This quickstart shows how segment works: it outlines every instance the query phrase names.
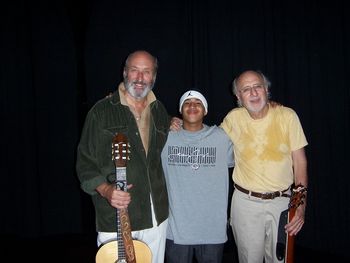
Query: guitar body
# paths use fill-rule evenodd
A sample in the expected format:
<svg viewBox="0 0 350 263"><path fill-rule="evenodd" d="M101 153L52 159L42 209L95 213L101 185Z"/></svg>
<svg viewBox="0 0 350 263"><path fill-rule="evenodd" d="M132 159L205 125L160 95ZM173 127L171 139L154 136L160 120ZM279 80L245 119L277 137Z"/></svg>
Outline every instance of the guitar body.
<svg viewBox="0 0 350 263"><path fill-rule="evenodd" d="M122 259L121 261L118 261L118 241L111 241L101 246L96 255L96 263L109 263L122 262L126 262L128 261ZM136 262L139 263L151 263L152 261L152 255L150 250L148 246L144 243L138 240L133 240L134 249L135 249Z"/></svg>

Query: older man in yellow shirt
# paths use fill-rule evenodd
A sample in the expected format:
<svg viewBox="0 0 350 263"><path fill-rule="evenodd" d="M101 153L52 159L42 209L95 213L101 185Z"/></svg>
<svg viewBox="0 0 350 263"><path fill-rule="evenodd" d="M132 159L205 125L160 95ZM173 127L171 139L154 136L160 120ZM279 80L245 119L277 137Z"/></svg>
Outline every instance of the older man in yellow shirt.
<svg viewBox="0 0 350 263"><path fill-rule="evenodd" d="M307 184L307 162L304 147L308 144L297 114L290 108L280 105L270 106L269 99L269 90L270 82L261 72L249 70L244 72L233 81L233 90L241 107L231 110L224 119L221 126L229 136L234 143L235 167L233 173L233 178L235 189L231 204L231 223L238 251L239 263L260 263L280 262L276 256L276 246L280 213L288 208L290 189L291 184L300 185L306 188ZM297 208L295 216L285 227L289 235L296 235L304 225L305 202Z"/></svg>

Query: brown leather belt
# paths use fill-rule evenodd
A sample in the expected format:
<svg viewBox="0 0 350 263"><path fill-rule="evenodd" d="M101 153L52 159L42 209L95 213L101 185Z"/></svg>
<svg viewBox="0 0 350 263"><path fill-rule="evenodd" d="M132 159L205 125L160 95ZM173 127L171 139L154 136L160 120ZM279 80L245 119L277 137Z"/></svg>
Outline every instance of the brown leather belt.
<svg viewBox="0 0 350 263"><path fill-rule="evenodd" d="M238 190L242 192L251 196L252 196L263 199L273 199L277 197L291 197L286 192L290 189L288 188L282 191L271 192L261 193L250 191L236 184L234 184L234 187Z"/></svg>

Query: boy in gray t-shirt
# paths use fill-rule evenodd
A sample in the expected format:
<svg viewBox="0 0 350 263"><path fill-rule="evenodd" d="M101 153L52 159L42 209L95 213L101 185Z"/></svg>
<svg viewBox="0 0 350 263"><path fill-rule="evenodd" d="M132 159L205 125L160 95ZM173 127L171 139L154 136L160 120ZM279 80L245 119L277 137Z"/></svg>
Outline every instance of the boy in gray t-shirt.
<svg viewBox="0 0 350 263"><path fill-rule="evenodd" d="M162 152L162 163L165 175L169 199L169 223L167 232L166 253L166 263L192 262L194 256L198 263L205 262L221 262L223 253L224 245L227 240L227 216L229 184L229 168L234 166L232 142L223 130L215 125L210 127L203 123L204 117L207 113L208 106L205 97L197 91L191 90L184 93L180 100L179 110L183 119L183 128L178 131L171 131Z"/></svg>

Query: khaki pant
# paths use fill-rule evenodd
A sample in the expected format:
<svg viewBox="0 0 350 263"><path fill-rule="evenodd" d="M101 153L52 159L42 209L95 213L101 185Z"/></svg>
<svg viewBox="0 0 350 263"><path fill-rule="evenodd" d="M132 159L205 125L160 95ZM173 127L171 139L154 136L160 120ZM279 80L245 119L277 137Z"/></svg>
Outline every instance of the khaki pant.
<svg viewBox="0 0 350 263"><path fill-rule="evenodd" d="M280 197L270 200L263 200L259 198L253 197L239 191L240 190L235 190L232 197L231 208L231 224L238 252L239 260L240 263L262 263L265 258L265 263L277 263L279 262L276 256L276 246L280 213L288 208L289 198L285 197Z"/></svg>

